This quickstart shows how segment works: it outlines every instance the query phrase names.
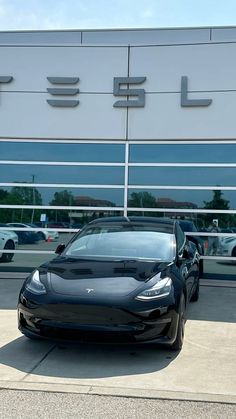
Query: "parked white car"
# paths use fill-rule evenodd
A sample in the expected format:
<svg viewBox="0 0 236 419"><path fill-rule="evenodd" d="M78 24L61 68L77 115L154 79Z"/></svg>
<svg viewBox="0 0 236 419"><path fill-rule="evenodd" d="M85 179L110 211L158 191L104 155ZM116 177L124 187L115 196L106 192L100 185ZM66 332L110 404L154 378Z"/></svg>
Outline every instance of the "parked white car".
<svg viewBox="0 0 236 419"><path fill-rule="evenodd" d="M10 262L12 259L14 255L14 253L2 253L1 250L7 250L7 249L11 250L16 249L16 248L18 244L18 238L17 234L12 231L8 231L0 230L0 261L3 262Z"/></svg>
<svg viewBox="0 0 236 419"><path fill-rule="evenodd" d="M220 250L220 254L223 256L231 256L236 257L236 236L229 236L227 237L221 237L220 240L220 247L219 245Z"/></svg>

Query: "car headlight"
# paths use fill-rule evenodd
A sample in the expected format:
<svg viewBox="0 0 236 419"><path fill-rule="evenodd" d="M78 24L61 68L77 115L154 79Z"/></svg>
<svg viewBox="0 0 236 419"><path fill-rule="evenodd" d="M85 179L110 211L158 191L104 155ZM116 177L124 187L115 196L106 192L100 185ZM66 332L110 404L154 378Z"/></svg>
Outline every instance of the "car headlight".
<svg viewBox="0 0 236 419"><path fill-rule="evenodd" d="M136 298L136 299L141 300L146 300L144 301L157 299L163 297L164 297L170 294L172 286L172 282L171 278L167 277L163 278L160 278L160 274L159 274L155 276L155 279L157 279L157 282L151 287L141 292Z"/></svg>
<svg viewBox="0 0 236 419"><path fill-rule="evenodd" d="M30 280L29 281L26 285L26 289L34 294L41 295L41 294L45 294L47 293L46 289L44 285L40 280L39 270L35 270L32 275Z"/></svg>

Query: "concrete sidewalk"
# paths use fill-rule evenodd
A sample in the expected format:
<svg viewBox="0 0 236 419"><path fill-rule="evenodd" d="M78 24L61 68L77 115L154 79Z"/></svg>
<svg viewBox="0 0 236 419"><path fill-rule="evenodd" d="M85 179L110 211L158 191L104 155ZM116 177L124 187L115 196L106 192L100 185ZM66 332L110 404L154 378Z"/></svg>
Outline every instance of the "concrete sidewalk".
<svg viewBox="0 0 236 419"><path fill-rule="evenodd" d="M236 403L236 365L235 361L236 345L236 288L201 286L201 296L199 302L190 304L188 314L184 347L180 353L174 353L169 350L153 345L138 346L134 345L120 346L116 345L60 344L48 341L31 341L21 335L17 330L16 317L16 309L17 297L22 281L10 279L0 279L0 388L5 388L107 395L190 400L213 401L232 403Z"/></svg>

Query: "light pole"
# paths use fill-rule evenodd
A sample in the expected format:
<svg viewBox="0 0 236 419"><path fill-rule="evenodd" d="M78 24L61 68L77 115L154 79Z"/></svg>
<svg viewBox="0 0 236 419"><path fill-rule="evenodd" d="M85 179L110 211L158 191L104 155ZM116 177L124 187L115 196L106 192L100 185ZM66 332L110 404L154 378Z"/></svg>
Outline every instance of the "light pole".
<svg viewBox="0 0 236 419"><path fill-rule="evenodd" d="M33 186L32 195L33 201L33 205L35 205L35 189ZM34 219L34 214L35 210L33 207L31 217L31 224L33 223ZM33 175L32 173L32 183L34 183L35 177L34 173Z"/></svg>

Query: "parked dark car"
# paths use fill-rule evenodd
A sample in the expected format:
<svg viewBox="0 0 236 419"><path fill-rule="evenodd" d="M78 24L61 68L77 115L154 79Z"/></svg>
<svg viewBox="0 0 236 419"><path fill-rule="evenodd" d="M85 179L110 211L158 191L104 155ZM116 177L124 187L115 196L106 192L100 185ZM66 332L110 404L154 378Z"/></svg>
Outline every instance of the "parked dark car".
<svg viewBox="0 0 236 419"><path fill-rule="evenodd" d="M187 220L178 220L181 227L183 231L187 233L190 232L198 232L198 230L196 226L193 221ZM194 236L187 234L187 236L188 240L189 240L196 244L198 250L201 255L204 255L204 243L201 237L199 236Z"/></svg>
<svg viewBox="0 0 236 419"><path fill-rule="evenodd" d="M40 236L36 233L38 232L30 231L22 231L18 230L19 226L20 223L8 223L7 226L10 227L14 227L17 229L13 231L17 234L18 238L18 243L21 244L32 244L36 243L40 240ZM22 228L24 228L23 226Z"/></svg>
<svg viewBox="0 0 236 419"><path fill-rule="evenodd" d="M18 307L18 322L20 331L31 339L41 337L81 341L126 343L131 342L157 342L171 345L174 350L180 350L183 343L186 307L189 301L197 301L199 296L199 255L195 247L190 245L177 221L166 221L150 217L110 217L92 221L73 237L67 246L59 245L57 249L58 256L51 261L40 266L26 279L20 292Z"/></svg>

